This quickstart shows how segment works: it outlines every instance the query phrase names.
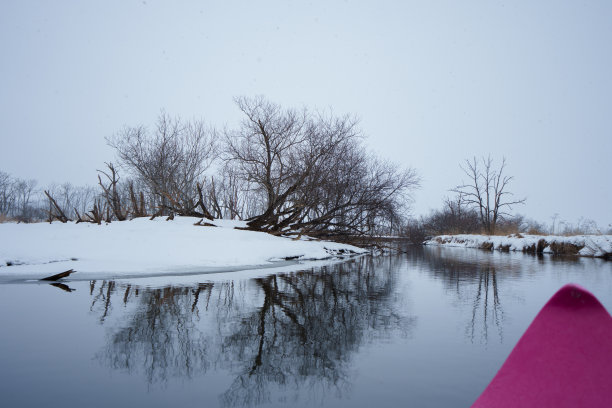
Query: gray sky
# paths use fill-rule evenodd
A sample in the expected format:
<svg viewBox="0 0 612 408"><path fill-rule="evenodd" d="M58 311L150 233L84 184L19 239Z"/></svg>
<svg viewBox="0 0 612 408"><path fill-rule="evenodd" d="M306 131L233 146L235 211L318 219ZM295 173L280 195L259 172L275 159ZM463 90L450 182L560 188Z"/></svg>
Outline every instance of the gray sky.
<svg viewBox="0 0 612 408"><path fill-rule="evenodd" d="M353 113L359 117L371 148L381 156L417 168L424 182L416 196L415 213L420 215L440 206L443 196L463 179L459 165L465 158L490 154L497 161L506 156L513 191L528 201L516 211L549 224L554 213L573 223L580 217L592 218L604 227L612 222L612 3L608 1L251 1L53 1L0 0L0 169L19 177L38 179L41 184L69 181L78 184L94 184L97 169L114 157L103 139L126 125L152 124L160 110L187 118L202 118L215 126L234 125L240 117L231 98L261 94L284 105L331 108L338 113Z"/></svg>

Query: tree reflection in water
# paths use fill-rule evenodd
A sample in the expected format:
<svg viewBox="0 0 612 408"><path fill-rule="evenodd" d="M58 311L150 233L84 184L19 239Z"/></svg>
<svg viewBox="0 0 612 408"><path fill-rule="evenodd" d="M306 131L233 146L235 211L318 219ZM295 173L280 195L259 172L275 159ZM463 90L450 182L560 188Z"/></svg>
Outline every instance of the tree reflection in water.
<svg viewBox="0 0 612 408"><path fill-rule="evenodd" d="M476 263L473 258L464 259L460 256L465 253L456 252L457 256L453 256L453 251L426 248L421 254L423 261L427 263L430 269L437 277L443 281L447 289L453 291L460 301L469 303L471 308L471 319L466 325L466 335L472 343L480 337L480 341L486 344L489 340L489 329L495 328L501 342L503 342L503 325L504 313L500 299L499 276L507 276L518 271L514 268L498 264L490 257L481 256Z"/></svg>
<svg viewBox="0 0 612 408"><path fill-rule="evenodd" d="M148 383L167 381L171 378L199 376L210 369L228 370L236 376L229 388L219 397L224 406L254 405L268 401L280 392L292 393L295 398L301 390L342 393L350 386L348 373L352 357L362 344L398 330L407 335L415 320L398 312L395 296L399 257L362 257L348 262L295 273L270 275L248 281L203 283L195 287L137 288L112 282L91 283L92 311L98 315L101 323L107 325L113 302L120 302L126 307L125 316L121 316L117 327L111 327L107 345L97 358L114 369L145 373Z"/></svg>
<svg viewBox="0 0 612 408"><path fill-rule="evenodd" d="M109 338L106 349L99 355L110 367L130 372L142 370L149 383L165 381L170 377L182 376L190 378L195 373L206 371L210 362L207 357L208 341L202 332L197 327L198 314L192 310L192 299L197 299L200 291L212 291L212 285L194 288L178 287L169 287L161 289L134 289L129 285L122 287L111 281L100 283L98 293L92 300L92 310L101 314L100 319L102 323L108 316L113 295L123 291L122 296L117 296L117 301L122 300L126 306L131 302L136 303L136 307L129 311L123 318L122 327L114 329ZM93 281L92 288L97 284Z"/></svg>

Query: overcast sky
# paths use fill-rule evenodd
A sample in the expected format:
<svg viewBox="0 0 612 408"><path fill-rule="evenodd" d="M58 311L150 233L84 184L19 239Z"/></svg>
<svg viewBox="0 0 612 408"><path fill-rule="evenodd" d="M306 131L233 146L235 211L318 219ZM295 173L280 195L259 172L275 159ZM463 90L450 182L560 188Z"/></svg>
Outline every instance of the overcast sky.
<svg viewBox="0 0 612 408"><path fill-rule="evenodd" d="M36 178L42 185L53 182L95 183L97 169L114 156L103 140L126 125L153 124L160 110L187 118L202 118L214 126L233 126L240 117L232 98L242 95L262 95L285 106L331 108L336 112L358 115L369 146L381 156L417 169L423 180L413 208L417 216L439 206L447 192L464 178L458 165L467 158L489 154L498 162L506 156L508 173L515 176L511 188L519 196L527 196L527 204L515 210L549 224L554 213L573 223L580 217L595 219L603 228L612 222L612 1L309 1L54 1L0 0L0 169L22 178Z"/></svg>

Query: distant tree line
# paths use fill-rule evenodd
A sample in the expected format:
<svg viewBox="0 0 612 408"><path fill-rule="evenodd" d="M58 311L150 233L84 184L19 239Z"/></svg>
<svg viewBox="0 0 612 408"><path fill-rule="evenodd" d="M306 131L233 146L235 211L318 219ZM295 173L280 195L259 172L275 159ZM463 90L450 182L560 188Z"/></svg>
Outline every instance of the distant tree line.
<svg viewBox="0 0 612 408"><path fill-rule="evenodd" d="M418 218L408 218L413 191L420 185L416 170L385 161L368 152L356 119L349 115L338 116L326 111L285 108L260 97L250 98L242 97L235 100L243 119L233 128L215 129L198 120L184 120L161 112L152 128L141 125L125 127L106 140L116 153L116 163L108 162L98 172L97 186L75 186L68 183L38 188L35 180L22 180L0 170L0 220L32 221L53 220L97 223L128 220L139 217L157 217L192 216L210 220L217 218L245 220L248 229L280 234L307 235L340 239L344 237L384 235L405 236L417 244L428 236L459 233L507 234L511 233L568 234L602 233L592 220L582 219L573 224L554 217L551 226L510 213L511 207L525 203L525 198L515 198L509 187L513 177L506 174L505 158L498 167L490 157L468 159L460 166L465 180L449 190L454 195L444 199L442 207Z"/></svg>
<svg viewBox="0 0 612 408"><path fill-rule="evenodd" d="M16 178L5 172L0 171L0 219L5 218L11 218L20 221L27 221L39 218L40 214L38 206L34 204L37 184L35 180L27 180Z"/></svg>
<svg viewBox="0 0 612 408"><path fill-rule="evenodd" d="M444 198L442 208L431 211L429 215L411 219L407 222L404 233L412 242L419 243L424 241L427 237L439 235L474 234L501 235L523 233L540 235L547 234L571 235L588 234L602 234L595 221L582 218L575 224L560 220L556 214L550 227L542 223L517 214L512 214L508 211L515 205L524 204L526 198L515 198L508 187L513 178L505 173L506 163L505 158L497 168L490 157L475 158L465 161L461 168L468 180L449 190L456 195ZM612 229L610 225L605 233L612 234Z"/></svg>
<svg viewBox="0 0 612 408"><path fill-rule="evenodd" d="M100 200L99 192L93 186L75 186L69 183L58 185L53 185L40 189L36 180L30 179L26 180L15 177L4 171L0 171L0 221L12 220L19 222L32 222L48 220L50 208L48 199L44 192L48 192L60 208L68 215L73 210L84 214L95 204L96 200Z"/></svg>
<svg viewBox="0 0 612 408"><path fill-rule="evenodd" d="M206 219L221 218L245 220L248 229L280 234L344 237L383 234L399 234L405 226L413 192L420 184L416 171L383 160L368 152L356 119L349 115L338 116L328 112L284 108L261 97L249 98L236 98L236 103L244 118L235 128L215 129L207 126L201 121L176 118L162 112L153 128L143 126L125 127L107 140L117 153L117 164L110 162L99 171L97 187L74 187L70 183L36 191L36 182L14 179L6 173L0 173L0 214L20 221L51 220L101 223L135 218L182 215Z"/></svg>

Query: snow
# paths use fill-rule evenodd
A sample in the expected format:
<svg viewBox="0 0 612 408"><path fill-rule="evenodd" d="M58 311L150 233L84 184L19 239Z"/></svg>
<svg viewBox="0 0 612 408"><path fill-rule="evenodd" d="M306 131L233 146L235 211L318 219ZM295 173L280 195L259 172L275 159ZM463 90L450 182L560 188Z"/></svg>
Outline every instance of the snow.
<svg viewBox="0 0 612 408"><path fill-rule="evenodd" d="M226 220L205 221L217 226L193 226L201 219L190 217L178 217L170 221L160 217L152 221L146 218L100 225L84 223L45 223L25 224L5 223L0 225L0 279L35 279L72 269L78 272L79 279L100 279L166 275L224 272L287 265L286 257L294 261L326 259L339 254L354 253L366 253L363 249L349 245L315 240L305 237L298 240L258 232L234 229L245 226L245 222Z"/></svg>
<svg viewBox="0 0 612 408"><path fill-rule="evenodd" d="M444 246L479 248L490 248L491 250L528 251L535 252L534 249L541 245L543 253L555 253L555 247L570 244L579 248L577 255L583 256L602 257L610 256L612 253L612 235L587 235L563 236L547 235L549 236L515 234L507 236L492 236L460 234L458 235L442 235L434 237L424 242L425 245Z"/></svg>

